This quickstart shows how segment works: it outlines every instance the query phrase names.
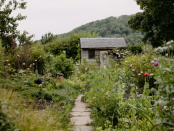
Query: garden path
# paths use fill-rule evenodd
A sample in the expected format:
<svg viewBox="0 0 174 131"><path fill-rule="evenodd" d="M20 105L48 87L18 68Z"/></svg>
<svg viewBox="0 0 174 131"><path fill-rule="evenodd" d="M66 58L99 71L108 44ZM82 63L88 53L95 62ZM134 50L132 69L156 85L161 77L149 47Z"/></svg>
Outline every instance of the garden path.
<svg viewBox="0 0 174 131"><path fill-rule="evenodd" d="M72 116L71 121L74 125L74 131L92 131L93 127L92 129L92 126L90 126L86 125L92 122L92 120L90 118L90 110L91 112L90 108L87 108L87 104L81 101L81 97L84 95L79 95L76 100L75 103L75 104L74 108L73 108L71 113L73 117Z"/></svg>

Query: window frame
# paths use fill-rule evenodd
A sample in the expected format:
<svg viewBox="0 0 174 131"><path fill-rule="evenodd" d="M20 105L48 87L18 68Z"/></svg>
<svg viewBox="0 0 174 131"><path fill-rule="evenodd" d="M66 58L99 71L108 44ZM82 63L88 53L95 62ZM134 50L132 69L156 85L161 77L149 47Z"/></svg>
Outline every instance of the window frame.
<svg viewBox="0 0 174 131"><path fill-rule="evenodd" d="M88 59L95 59L95 50L94 49L92 50L88 50Z"/></svg>

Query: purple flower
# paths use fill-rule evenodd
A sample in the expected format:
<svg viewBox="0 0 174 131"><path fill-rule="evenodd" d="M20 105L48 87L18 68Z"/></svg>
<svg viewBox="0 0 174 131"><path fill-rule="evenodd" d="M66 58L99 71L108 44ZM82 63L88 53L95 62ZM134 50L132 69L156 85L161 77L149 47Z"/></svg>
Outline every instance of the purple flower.
<svg viewBox="0 0 174 131"><path fill-rule="evenodd" d="M96 90L99 91L99 89Z"/></svg>
<svg viewBox="0 0 174 131"><path fill-rule="evenodd" d="M153 64L154 66L158 66L159 62L157 61L156 60Z"/></svg>
<svg viewBox="0 0 174 131"><path fill-rule="evenodd" d="M90 91L92 89L87 89Z"/></svg>
<svg viewBox="0 0 174 131"><path fill-rule="evenodd" d="M81 94L84 95L84 93Z"/></svg>
<svg viewBox="0 0 174 131"><path fill-rule="evenodd" d="M86 100L87 100L86 96L85 99Z"/></svg>
<svg viewBox="0 0 174 131"><path fill-rule="evenodd" d="M117 87L115 90L118 91Z"/></svg>
<svg viewBox="0 0 174 131"><path fill-rule="evenodd" d="M114 93L114 91L111 92Z"/></svg>
<svg viewBox="0 0 174 131"><path fill-rule="evenodd" d="M91 84L91 86L94 86L94 84Z"/></svg>

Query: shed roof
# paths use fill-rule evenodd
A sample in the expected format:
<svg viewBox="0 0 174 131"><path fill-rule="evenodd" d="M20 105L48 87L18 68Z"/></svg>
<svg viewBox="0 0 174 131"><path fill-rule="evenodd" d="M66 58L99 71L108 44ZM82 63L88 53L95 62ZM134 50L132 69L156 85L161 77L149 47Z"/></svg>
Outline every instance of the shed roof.
<svg viewBox="0 0 174 131"><path fill-rule="evenodd" d="M123 47L127 47L126 43L124 39L125 38L80 38L81 48L108 48Z"/></svg>

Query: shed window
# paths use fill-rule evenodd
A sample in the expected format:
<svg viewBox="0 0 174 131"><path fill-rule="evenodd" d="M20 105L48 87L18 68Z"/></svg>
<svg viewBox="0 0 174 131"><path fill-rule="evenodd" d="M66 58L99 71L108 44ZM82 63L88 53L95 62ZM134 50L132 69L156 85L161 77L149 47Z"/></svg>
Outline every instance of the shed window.
<svg viewBox="0 0 174 131"><path fill-rule="evenodd" d="M95 59L95 50L88 50L88 58L91 59Z"/></svg>

